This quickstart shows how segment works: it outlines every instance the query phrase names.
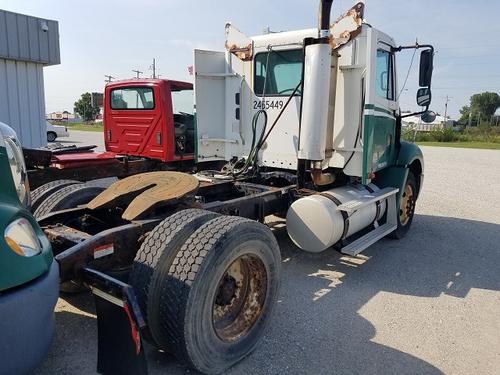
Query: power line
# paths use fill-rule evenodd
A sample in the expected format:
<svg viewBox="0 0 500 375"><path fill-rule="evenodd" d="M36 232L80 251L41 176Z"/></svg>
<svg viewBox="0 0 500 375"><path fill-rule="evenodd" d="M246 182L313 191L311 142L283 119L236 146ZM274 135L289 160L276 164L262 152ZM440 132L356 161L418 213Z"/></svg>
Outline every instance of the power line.
<svg viewBox="0 0 500 375"><path fill-rule="evenodd" d="M136 73L136 78L140 78L140 74L143 74L143 72L138 70L132 70L132 72Z"/></svg>
<svg viewBox="0 0 500 375"><path fill-rule="evenodd" d="M468 49L487 48L500 48L500 44L486 44L478 45L477 44L473 45L456 46L450 47L440 47L436 49L440 49L443 50L464 49Z"/></svg>
<svg viewBox="0 0 500 375"><path fill-rule="evenodd" d="M104 75L106 78L105 82L109 83L112 82L113 78L114 79L116 78L110 75Z"/></svg>

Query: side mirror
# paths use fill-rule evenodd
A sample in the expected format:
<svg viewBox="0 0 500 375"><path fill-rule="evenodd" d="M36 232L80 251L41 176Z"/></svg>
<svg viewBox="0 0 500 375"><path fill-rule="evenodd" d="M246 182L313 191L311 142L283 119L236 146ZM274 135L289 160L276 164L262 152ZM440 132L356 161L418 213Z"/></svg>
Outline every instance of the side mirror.
<svg viewBox="0 0 500 375"><path fill-rule="evenodd" d="M430 87L431 83L433 68L433 53L432 49L422 50L420 57L419 83L420 87Z"/></svg>
<svg viewBox="0 0 500 375"><path fill-rule="evenodd" d="M426 87L422 88L419 88L417 92L416 99L418 106L427 107L431 104L431 101L432 97L430 88Z"/></svg>
<svg viewBox="0 0 500 375"><path fill-rule="evenodd" d="M421 115L421 117L422 121L426 123L430 123L434 122L437 116L435 112L431 111L427 111Z"/></svg>

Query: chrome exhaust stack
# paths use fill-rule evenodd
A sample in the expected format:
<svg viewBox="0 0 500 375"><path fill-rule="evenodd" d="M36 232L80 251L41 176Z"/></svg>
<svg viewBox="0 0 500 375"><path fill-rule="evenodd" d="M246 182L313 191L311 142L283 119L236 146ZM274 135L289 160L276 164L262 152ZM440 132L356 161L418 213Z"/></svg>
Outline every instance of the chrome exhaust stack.
<svg viewBox="0 0 500 375"><path fill-rule="evenodd" d="M329 44L330 24L330 16L333 0L321 0L318 18L318 38L305 38L304 43L304 61L302 103L300 126L300 139L298 153L298 158L305 161L304 165L310 167L313 181L318 185L323 185L327 182L332 180L332 176L322 176L321 162L325 159L325 155L330 99L331 63L331 48Z"/></svg>

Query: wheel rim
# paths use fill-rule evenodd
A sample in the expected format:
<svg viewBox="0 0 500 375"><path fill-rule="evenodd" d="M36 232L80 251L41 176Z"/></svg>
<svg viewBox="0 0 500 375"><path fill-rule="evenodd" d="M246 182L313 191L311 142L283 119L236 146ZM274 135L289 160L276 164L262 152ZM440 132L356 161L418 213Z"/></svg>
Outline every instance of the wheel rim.
<svg viewBox="0 0 500 375"><path fill-rule="evenodd" d="M233 342L239 339L248 333L257 321L261 315L265 300L267 289L267 274L266 269L262 261L256 256L247 254L239 257L226 269L219 283L213 303L212 316L212 320L215 331L218 337L222 340L228 342Z"/></svg>
<svg viewBox="0 0 500 375"><path fill-rule="evenodd" d="M400 222L402 226L406 225L410 221L412 214L414 206L414 195L412 186L408 183L405 187L401 200L399 213L400 215Z"/></svg>

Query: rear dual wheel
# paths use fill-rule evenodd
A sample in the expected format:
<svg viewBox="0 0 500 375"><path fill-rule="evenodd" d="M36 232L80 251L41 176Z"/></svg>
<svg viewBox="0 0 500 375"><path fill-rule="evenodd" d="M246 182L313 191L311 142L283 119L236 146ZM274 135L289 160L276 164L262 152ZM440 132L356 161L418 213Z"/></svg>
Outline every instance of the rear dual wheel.
<svg viewBox="0 0 500 375"><path fill-rule="evenodd" d="M42 185L35 189L30 193L31 203L31 211L34 212L43 201L49 196L60 190L65 187L71 185L79 184L81 182L74 180L56 180Z"/></svg>
<svg viewBox="0 0 500 375"><path fill-rule="evenodd" d="M161 236L160 232L165 231L166 225L161 224L151 232L137 255L130 281L146 314L148 329L147 338L159 348L171 352L197 370L209 374L220 373L246 356L254 349L269 323L277 297L281 259L277 242L269 228L259 223L239 217L222 216L200 210L186 210L177 213L166 220L173 224L176 235Z"/></svg>
<svg viewBox="0 0 500 375"><path fill-rule="evenodd" d="M43 201L39 203L34 211L34 216L37 220L50 213L65 209L74 208L80 205L88 203L105 189L105 187L85 184L81 183L66 186L56 191L45 197Z"/></svg>

